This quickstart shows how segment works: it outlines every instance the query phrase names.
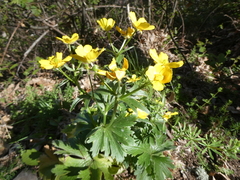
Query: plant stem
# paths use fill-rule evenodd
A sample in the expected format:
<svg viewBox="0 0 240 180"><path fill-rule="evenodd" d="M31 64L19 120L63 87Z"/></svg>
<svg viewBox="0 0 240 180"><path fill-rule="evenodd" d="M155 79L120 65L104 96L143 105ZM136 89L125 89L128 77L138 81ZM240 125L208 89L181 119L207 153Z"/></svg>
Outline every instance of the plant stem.
<svg viewBox="0 0 240 180"><path fill-rule="evenodd" d="M116 115L118 104L118 99L119 101L118 96L119 92L118 92L120 88L120 81L118 81L118 88L116 90L115 95L116 93L115 98L113 112L109 125L111 125L114 121Z"/></svg>
<svg viewBox="0 0 240 180"><path fill-rule="evenodd" d="M70 77L63 71L62 70L61 68L57 68L57 70L61 72L66 78L77 86L79 90L80 91L84 94L86 94L86 92L81 88L77 78L76 79L74 75L74 80ZM75 75L75 72L74 73Z"/></svg>
<svg viewBox="0 0 240 180"><path fill-rule="evenodd" d="M139 90L143 88L149 84L149 82L146 83L134 90L124 95L120 96L119 100L120 99L122 99L131 95Z"/></svg>

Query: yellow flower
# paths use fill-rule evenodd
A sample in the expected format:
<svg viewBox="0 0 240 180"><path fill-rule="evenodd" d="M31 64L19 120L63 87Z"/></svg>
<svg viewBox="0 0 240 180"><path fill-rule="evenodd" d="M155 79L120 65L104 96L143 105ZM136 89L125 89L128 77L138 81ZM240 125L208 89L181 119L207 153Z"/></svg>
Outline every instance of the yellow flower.
<svg viewBox="0 0 240 180"><path fill-rule="evenodd" d="M146 119L148 117L148 113L138 108L137 107L137 118L142 119ZM136 114L131 108L128 108L127 112L128 110L128 112L125 117L126 117L132 114Z"/></svg>
<svg viewBox="0 0 240 180"><path fill-rule="evenodd" d="M90 63L96 61L99 55L105 50L104 48L100 49L99 48L93 49L91 45L84 45L86 46L79 45L75 50L76 54L73 54L70 56L84 63Z"/></svg>
<svg viewBox="0 0 240 180"><path fill-rule="evenodd" d="M154 25L150 25L146 20L145 18L140 18L137 20L135 12L130 12L129 17L130 18L132 22L134 27L139 31L146 30L151 30L155 29L155 26Z"/></svg>
<svg viewBox="0 0 240 180"><path fill-rule="evenodd" d="M140 110L142 109L137 108L137 118L142 119L146 119L148 117L148 113L144 111Z"/></svg>
<svg viewBox="0 0 240 180"><path fill-rule="evenodd" d="M127 82L135 82L141 79L140 76L138 79L134 73L130 79L129 77Z"/></svg>
<svg viewBox="0 0 240 180"><path fill-rule="evenodd" d="M112 18L106 19L107 18L103 18L99 20L97 20L97 22L103 30L108 31L112 29L115 23L115 22Z"/></svg>
<svg viewBox="0 0 240 180"><path fill-rule="evenodd" d="M156 49L151 49L150 48L149 53L151 57L154 61L155 63L160 64L167 66L169 66L171 68L177 68L182 66L183 65L183 61L175 62L173 62L169 63L168 59L168 55L166 53L160 52L159 56L156 51Z"/></svg>
<svg viewBox="0 0 240 180"><path fill-rule="evenodd" d="M166 112L163 116L164 120L167 121L169 120L167 119L169 119L174 115L178 115L178 112L172 112L174 113L167 111L169 112Z"/></svg>
<svg viewBox="0 0 240 180"><path fill-rule="evenodd" d="M68 44L72 44L78 40L79 39L79 35L76 33L74 33L71 38L65 35L66 36L62 36L62 38L56 37L57 39L62 41L63 43Z"/></svg>
<svg viewBox="0 0 240 180"><path fill-rule="evenodd" d="M47 57L49 58L47 60L43 59L39 60L40 66L43 69L49 69L58 68L62 66L67 62L71 60L73 58L70 56L68 56L64 59L62 59L62 55L64 54L58 52L57 51L56 56Z"/></svg>
<svg viewBox="0 0 240 180"><path fill-rule="evenodd" d="M158 91L160 91L164 89L164 85L165 83L169 83L172 79L172 69L170 67L161 65L162 64L156 64L153 66L149 66L148 71L147 69L146 74L148 78L151 82L153 84L153 88Z"/></svg>
<svg viewBox="0 0 240 180"><path fill-rule="evenodd" d="M124 116L126 117L132 114L134 114L134 111L130 108L127 109L127 114Z"/></svg>
<svg viewBox="0 0 240 180"><path fill-rule="evenodd" d="M117 68L116 60L113 58L111 63L107 66L109 67L110 71L99 70L98 73L98 74L103 75L112 80L117 79L118 81L122 81L121 80L125 75L129 65L128 62L128 61L125 57L124 60L122 68Z"/></svg>
<svg viewBox="0 0 240 180"><path fill-rule="evenodd" d="M133 28L127 27L129 28L125 31L123 31L120 27L116 26L116 29L123 37L128 39L132 37L135 31Z"/></svg>

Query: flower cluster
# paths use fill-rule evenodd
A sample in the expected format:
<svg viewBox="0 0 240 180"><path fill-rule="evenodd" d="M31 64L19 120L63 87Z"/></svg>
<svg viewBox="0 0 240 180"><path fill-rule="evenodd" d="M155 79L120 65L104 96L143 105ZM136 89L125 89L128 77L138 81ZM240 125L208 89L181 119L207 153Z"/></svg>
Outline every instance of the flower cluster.
<svg viewBox="0 0 240 180"><path fill-rule="evenodd" d="M39 61L41 69L51 69L58 68L62 66L73 58L78 60L83 63L91 63L97 60L98 56L105 50L105 48L99 49L100 48L93 49L91 45L87 45L83 46L84 45L79 45L75 50L75 54L71 54L64 59L62 59L62 56L63 54L59 52L56 53L56 56L52 56L45 60L46 59L42 59ZM62 38L57 37L57 39L62 41L64 43L69 45L74 43L79 39L79 35L76 33L74 33L71 37L71 38L65 35L66 36L62 36Z"/></svg>
<svg viewBox="0 0 240 180"><path fill-rule="evenodd" d="M144 30L152 30L156 27L152 25L151 25L147 22L145 18L139 18L138 21L135 12L130 12L129 15L129 17L134 27L134 28L128 27L126 31L122 30L119 26L116 26L116 30L125 38L129 39L130 38L134 35L135 31L135 29L138 31L142 32ZM106 19L107 18L103 18L97 21L97 22L104 31L108 31L112 29L114 27L115 23L115 22L112 18Z"/></svg>
<svg viewBox="0 0 240 180"><path fill-rule="evenodd" d="M164 84L169 83L172 79L173 71L172 73L172 68L177 68L182 66L183 65L183 61L169 63L167 54L166 54L162 52L158 55L155 49L150 49L149 53L152 59L154 60L155 64L154 66L149 66L148 71L147 69L146 74L148 78L151 82L155 90L160 91L164 89Z"/></svg>
<svg viewBox="0 0 240 180"><path fill-rule="evenodd" d="M141 18L137 19L135 12L130 12L129 17L132 23L133 27L129 27L125 30L123 30L118 26L116 26L116 30L125 38L123 43L120 49L117 49L112 43L110 36L110 30L115 26L115 21L111 18L103 18L97 21L102 30L106 31L109 39L110 45L112 46L112 50L108 49L108 52L112 52L113 56L111 63L107 66L108 70L96 69L97 75L105 76L112 81L116 79L118 83L121 83L122 79L126 77L126 83L134 83L142 78L138 77L134 74L132 74L131 78L126 76L129 66L129 62L124 56L124 52L125 52L133 47L127 47L127 45L130 40L137 31L141 32L145 30L152 30L156 27L148 23L145 18ZM76 47L69 46L73 44L79 39L79 34L75 33L70 37L65 35L61 37L63 38L57 37L57 39L61 41L69 47L70 51L75 53L70 54L65 58L63 60L63 53L57 52L55 56L48 57L47 59L41 59L39 62L41 68L46 69L56 69L63 73L68 79L77 84L79 76L77 78L68 76L61 68L64 64L74 59L80 64L76 70L74 64L71 64L73 68L65 67L74 72L74 76L80 72L81 63L87 64L95 62L102 52L106 50L105 48L93 48L90 44L83 45L81 44ZM154 61L155 65L149 66L145 74L148 79L146 83L146 79L142 80L142 82L145 82L145 85L152 84L153 89L160 91L164 90L164 85L172 80L173 73L172 68L177 68L183 66L183 61L175 62L169 62L168 55L162 52L158 54L155 49L150 49L149 53L151 57ZM135 113L137 113L137 117L141 119L145 119L148 117L148 113L137 108ZM168 112L162 117L166 120L177 113ZM118 64L122 64L121 69Z"/></svg>
<svg viewBox="0 0 240 180"><path fill-rule="evenodd" d="M76 106L80 101L82 105L78 114L63 131L67 135L66 144L59 141L54 141L54 146L56 146L65 154L64 148L69 145L73 142L77 142L76 151L75 147L66 147L72 151L74 156L79 157L83 157L77 153L80 149L84 157L79 165L81 171L71 178L84 178L86 173L92 175L87 177L93 179L95 176L113 178L115 173L119 173L123 170L125 165L129 166L128 162L132 162L132 158L136 159L143 154L147 157L143 160L151 162L154 166L148 165L143 166L139 160L136 164L136 170L141 169L141 173L145 176L138 179L143 179L152 175L158 179L170 173L169 172L158 175L158 166L153 167L161 161L151 156L152 154L163 155L162 149L172 149L172 144L163 142L166 140L166 123L171 124L168 120L173 116L178 114L178 112L170 112L165 105L166 102L164 88L165 84L171 82L173 75L173 68L177 68L183 66L183 61L175 62L169 62L168 55L162 52L158 54L155 49L150 49L149 53L155 64L146 68L142 67L138 61L137 54L133 56L130 50L135 47L128 44L136 33L141 33L146 30L153 30L156 26L149 24L144 17L138 18L134 12L130 12L129 17L133 27L128 27L124 30L117 26L114 28L123 38L122 44L116 43L116 48L111 34L116 22L111 18L104 18L97 20L97 24L106 34L109 43L108 48L94 48L89 44L85 44L75 43L79 40L79 36L76 32L70 37L66 35L55 38L66 45L69 50L69 54L65 55L60 52L56 52L56 55L51 56L46 59L41 59L39 62L41 69L54 69L61 73L66 78L63 83L69 82L78 88L78 93L76 98L72 103L68 110L76 110ZM96 62L98 58L105 51L107 57L111 57L111 62L100 68ZM76 160L72 157L66 161L59 158L61 169L66 170L68 164ZM170 159L168 160L164 157L162 167L166 164L165 169L171 168ZM93 76L102 81L95 86L93 82ZM69 170L63 178L70 177L71 170ZM107 162L108 166L102 168L102 162ZM59 176L58 168L54 168L52 172L57 172ZM81 84L84 76L84 85ZM151 150L151 154L147 153ZM145 90L150 90L150 93Z"/></svg>

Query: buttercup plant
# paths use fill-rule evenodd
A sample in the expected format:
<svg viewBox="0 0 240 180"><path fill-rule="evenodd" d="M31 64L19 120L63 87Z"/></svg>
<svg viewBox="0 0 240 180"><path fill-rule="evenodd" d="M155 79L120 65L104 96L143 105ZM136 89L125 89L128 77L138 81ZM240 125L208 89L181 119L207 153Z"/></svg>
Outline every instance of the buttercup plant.
<svg viewBox="0 0 240 180"><path fill-rule="evenodd" d="M79 35L76 33L74 33L71 37L71 38L65 35L66 36L62 36L62 38L56 37L56 39L61 40L63 43L68 44L72 44L76 42L79 38Z"/></svg>
<svg viewBox="0 0 240 180"><path fill-rule="evenodd" d="M112 18L108 19L104 18L97 21L100 26L107 34L112 49L98 48L94 48L90 45L80 45L75 48L75 54L69 54L66 58L62 60L62 54L57 52L56 56L50 56L47 60L39 60L42 69L55 69L62 73L66 78L78 87L80 92L78 99L82 101L84 105L76 117L63 131L67 136L66 140L57 140L53 141L53 145L58 149L54 152L48 152L58 159L49 167L51 176L54 175L56 179L81 179L85 180L92 179L98 180L105 179L114 179L114 175L118 174L128 168L132 168L137 179L149 179L163 180L171 177L171 173L170 169L174 168L170 158L165 156L163 152L174 148L173 143L166 139L166 130L165 121L173 115L177 115L177 112L171 113L164 106L165 98L164 92L161 97L147 93L147 89L152 88L160 93L164 90L164 84L169 83L173 76L172 68L182 67L183 62L168 63L168 55L161 53L157 55L156 50L150 50L150 55L156 63L154 66L149 66L145 73L140 78L128 71L129 63L124 53L133 47L127 47L128 42L133 38L136 31L153 30L154 26L149 24L143 17L137 20L134 12L130 12L130 18L135 29L129 27L125 32L117 26L116 29L125 39L119 49L115 47L111 40L111 35L109 31L113 29L115 22ZM101 80L100 87L94 88L89 92L85 92L79 84L79 80L82 74L84 67L88 72L91 71ZM101 67L94 68L93 64L104 51L113 55L112 61L105 69ZM163 102L162 109L157 113L151 114L156 108L147 105L146 101L151 101L152 98L157 98ZM77 39L78 35L73 34L71 38L65 36L58 39L71 46ZM26 151L24 157L29 156L24 161L29 164L30 154L35 151ZM39 157L40 165L40 170L44 169L42 166L44 160ZM40 171L43 176L48 176L44 171Z"/></svg>

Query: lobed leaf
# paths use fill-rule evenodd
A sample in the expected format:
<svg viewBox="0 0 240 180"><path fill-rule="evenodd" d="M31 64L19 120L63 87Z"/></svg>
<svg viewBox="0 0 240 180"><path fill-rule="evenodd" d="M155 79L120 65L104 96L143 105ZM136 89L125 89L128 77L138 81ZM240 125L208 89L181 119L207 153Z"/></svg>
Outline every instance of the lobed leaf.
<svg viewBox="0 0 240 180"><path fill-rule="evenodd" d="M110 155L114 158L119 162L123 161L126 154L125 150L123 149L123 145L127 145L126 146L130 145L134 143L134 139L132 137L133 131L131 131L131 126L134 125L135 121L135 116L127 116L126 118L124 113L123 113L116 119L111 123L105 126L102 126L98 127L92 132L87 141L87 143L92 143L92 147L91 150L93 154L93 156L96 156L100 151L104 151L105 156L109 156Z"/></svg>

